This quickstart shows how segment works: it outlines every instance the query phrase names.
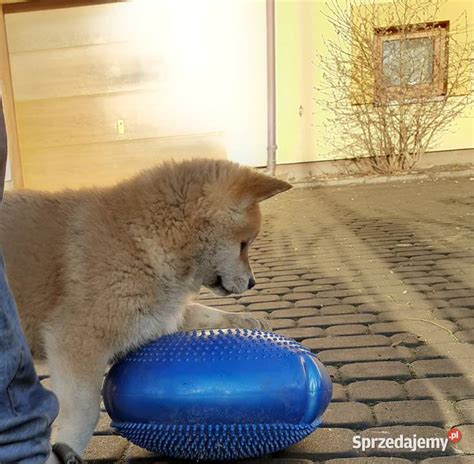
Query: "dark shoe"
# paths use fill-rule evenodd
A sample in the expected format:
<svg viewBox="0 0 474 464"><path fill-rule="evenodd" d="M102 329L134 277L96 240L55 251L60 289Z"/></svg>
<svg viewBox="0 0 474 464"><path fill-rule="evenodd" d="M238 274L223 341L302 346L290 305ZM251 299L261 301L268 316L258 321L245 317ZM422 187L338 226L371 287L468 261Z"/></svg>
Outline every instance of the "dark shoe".
<svg viewBox="0 0 474 464"><path fill-rule="evenodd" d="M52 448L53 452L57 457L61 464L85 464L85 461L81 459L81 457L76 454L69 446L63 443L55 443Z"/></svg>

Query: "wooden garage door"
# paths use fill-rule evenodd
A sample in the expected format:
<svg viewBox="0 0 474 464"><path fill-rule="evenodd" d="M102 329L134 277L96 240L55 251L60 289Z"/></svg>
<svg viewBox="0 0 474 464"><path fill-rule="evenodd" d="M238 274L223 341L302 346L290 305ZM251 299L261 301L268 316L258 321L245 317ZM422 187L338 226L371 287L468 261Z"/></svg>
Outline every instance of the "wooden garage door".
<svg viewBox="0 0 474 464"><path fill-rule="evenodd" d="M263 1L250 2L246 1L224 2L215 1L137 0L137 1L37 11L11 13L6 16L7 32L22 168L25 187L47 189L110 184L169 158L204 157L230 158L250 165L263 165L265 161L266 119L265 56L265 7Z"/></svg>

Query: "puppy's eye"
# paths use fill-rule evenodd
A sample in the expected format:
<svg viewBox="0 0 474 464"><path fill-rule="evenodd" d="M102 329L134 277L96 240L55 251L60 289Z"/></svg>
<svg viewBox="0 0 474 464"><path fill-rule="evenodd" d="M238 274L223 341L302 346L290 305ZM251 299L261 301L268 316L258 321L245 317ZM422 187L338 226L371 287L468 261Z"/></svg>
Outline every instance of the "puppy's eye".
<svg viewBox="0 0 474 464"><path fill-rule="evenodd" d="M248 244L248 242L244 241L242 243L241 241L240 248L241 254L244 251Z"/></svg>

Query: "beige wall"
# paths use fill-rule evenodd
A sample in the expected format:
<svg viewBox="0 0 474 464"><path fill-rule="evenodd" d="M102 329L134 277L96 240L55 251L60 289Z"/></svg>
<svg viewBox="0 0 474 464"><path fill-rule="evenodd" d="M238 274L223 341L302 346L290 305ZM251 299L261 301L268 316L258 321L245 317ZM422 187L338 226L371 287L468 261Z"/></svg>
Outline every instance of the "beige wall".
<svg viewBox="0 0 474 464"><path fill-rule="evenodd" d="M233 2L221 2L217 0L137 0L101 5L7 14L6 23L23 175L25 187L47 189L112 183L165 159L195 156L227 157L251 165L264 165L266 153L266 81L265 0L237 0ZM125 128L122 134L118 129L121 120Z"/></svg>

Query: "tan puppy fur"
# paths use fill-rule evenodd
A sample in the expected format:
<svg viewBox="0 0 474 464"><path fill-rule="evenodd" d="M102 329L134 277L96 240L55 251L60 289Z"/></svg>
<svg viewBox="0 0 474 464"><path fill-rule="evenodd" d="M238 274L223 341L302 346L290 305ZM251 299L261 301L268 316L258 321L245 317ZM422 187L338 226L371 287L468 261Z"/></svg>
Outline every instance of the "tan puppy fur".
<svg viewBox="0 0 474 464"><path fill-rule="evenodd" d="M7 193L0 215L0 242L4 250L10 284L15 295L23 326L34 355L47 355L53 388L60 400L58 440L66 443L82 454L92 434L99 415L100 393L103 374L107 364L123 353L161 335L181 330L234 327L268 327L265 323L246 313L228 313L191 302L203 284L220 295L243 292L255 284L248 259L248 250L260 227L259 202L290 188L290 184L227 161L195 160L178 164L170 163L145 172L112 188L48 193L25 191Z"/></svg>

